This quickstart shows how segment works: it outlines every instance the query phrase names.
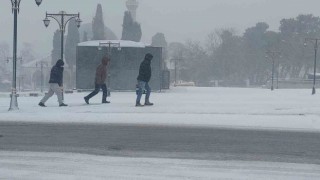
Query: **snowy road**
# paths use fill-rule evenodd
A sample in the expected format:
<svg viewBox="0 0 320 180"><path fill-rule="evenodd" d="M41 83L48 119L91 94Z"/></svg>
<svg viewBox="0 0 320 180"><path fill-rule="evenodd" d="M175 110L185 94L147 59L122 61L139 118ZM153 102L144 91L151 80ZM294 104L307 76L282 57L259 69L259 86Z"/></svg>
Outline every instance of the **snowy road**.
<svg viewBox="0 0 320 180"><path fill-rule="evenodd" d="M87 93L66 94L66 101L70 106L66 108L57 107L56 98L49 99L47 109L36 106L41 97L19 97L20 111L8 112L9 95L3 94L0 98L0 179L67 179L204 179L211 179L216 178L229 179L317 179L320 175L320 95L311 96L309 90L278 90L273 92L263 89L221 88L208 88L182 87L173 89L163 93L152 93L152 101L156 103L155 107L136 108L132 102L135 98L135 94L131 92L123 92L113 93L110 99L113 103L106 105L100 105L101 95L92 99L92 106L85 105L83 98Z"/></svg>
<svg viewBox="0 0 320 180"><path fill-rule="evenodd" d="M232 179L243 180L272 179L273 180L318 180L320 175L320 167L317 165L282 163L249 162L237 161L214 161L196 160L174 159L115 157L86 155L82 154L62 153L44 153L22 152L0 152L0 179L21 180L21 179L30 180L40 179L51 180L63 179L64 180L84 179L105 180L130 180L134 179L141 180L202 180L223 179L228 180Z"/></svg>
<svg viewBox="0 0 320 180"><path fill-rule="evenodd" d="M204 128L153 126L140 125L136 126L120 125L64 124L15 123L0 122L0 151L32 151L55 152L68 152L110 156L133 157L170 158L208 160L232 160L259 161L312 164L320 164L320 133L303 132L265 131L230 129Z"/></svg>

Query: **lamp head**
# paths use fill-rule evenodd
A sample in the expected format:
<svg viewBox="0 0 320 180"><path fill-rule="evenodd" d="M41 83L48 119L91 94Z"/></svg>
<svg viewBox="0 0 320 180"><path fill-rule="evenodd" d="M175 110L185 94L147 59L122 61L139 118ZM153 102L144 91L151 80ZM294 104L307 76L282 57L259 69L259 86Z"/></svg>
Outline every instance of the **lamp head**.
<svg viewBox="0 0 320 180"><path fill-rule="evenodd" d="M42 0L35 0L36 3L39 7L42 2Z"/></svg>
<svg viewBox="0 0 320 180"><path fill-rule="evenodd" d="M82 21L80 18L77 18L76 21L77 27L80 28Z"/></svg>
<svg viewBox="0 0 320 180"><path fill-rule="evenodd" d="M45 27L48 27L50 23L50 21L47 17L43 20Z"/></svg>

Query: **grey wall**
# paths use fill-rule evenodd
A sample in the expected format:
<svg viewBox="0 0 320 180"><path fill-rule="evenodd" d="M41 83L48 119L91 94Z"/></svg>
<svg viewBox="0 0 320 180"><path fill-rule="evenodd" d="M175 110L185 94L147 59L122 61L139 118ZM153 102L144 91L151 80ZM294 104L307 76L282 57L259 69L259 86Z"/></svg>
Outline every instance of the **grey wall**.
<svg viewBox="0 0 320 180"><path fill-rule="evenodd" d="M120 52L116 48L112 48L112 52L110 65L108 70L110 71L110 88L113 90L135 90L136 80L138 73L140 64L144 58L146 53L150 53L154 55L154 59L152 61L152 77L150 83L152 90L160 90L161 84L161 74L162 48L157 47L135 48L122 48ZM100 63L103 56L107 54L107 48L103 48L100 52L97 47L92 47L78 46L77 49L76 77L76 89L94 89L94 85L95 73L97 67Z"/></svg>

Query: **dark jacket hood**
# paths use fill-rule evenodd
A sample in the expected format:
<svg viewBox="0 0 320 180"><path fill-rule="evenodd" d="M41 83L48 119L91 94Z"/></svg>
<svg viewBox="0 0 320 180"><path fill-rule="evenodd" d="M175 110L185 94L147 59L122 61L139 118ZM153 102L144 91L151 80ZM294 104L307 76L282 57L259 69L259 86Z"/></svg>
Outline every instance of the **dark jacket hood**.
<svg viewBox="0 0 320 180"><path fill-rule="evenodd" d="M101 61L102 65L107 66L110 60L108 57L104 57L104 59L103 57Z"/></svg>
<svg viewBox="0 0 320 180"><path fill-rule="evenodd" d="M59 59L56 64L57 67L61 67L65 65L64 64L63 60Z"/></svg>
<svg viewBox="0 0 320 180"><path fill-rule="evenodd" d="M145 55L145 61L151 62L152 58L153 60L153 55L149 53Z"/></svg>

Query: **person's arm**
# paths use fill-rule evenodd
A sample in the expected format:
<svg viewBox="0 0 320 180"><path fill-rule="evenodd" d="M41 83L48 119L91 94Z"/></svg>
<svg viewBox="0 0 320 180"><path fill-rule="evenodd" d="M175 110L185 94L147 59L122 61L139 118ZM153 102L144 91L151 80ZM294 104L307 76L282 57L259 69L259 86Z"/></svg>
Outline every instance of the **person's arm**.
<svg viewBox="0 0 320 180"><path fill-rule="evenodd" d="M146 79L146 67L144 63L143 63L140 65L139 72L140 77L142 77L142 79Z"/></svg>
<svg viewBox="0 0 320 180"><path fill-rule="evenodd" d="M101 81L102 85L106 80L107 76L107 71L105 70L104 69L101 73Z"/></svg>
<svg viewBox="0 0 320 180"><path fill-rule="evenodd" d="M102 71L100 66L98 66L96 70L96 82L97 84L101 84L102 80L102 72L100 71Z"/></svg>
<svg viewBox="0 0 320 180"><path fill-rule="evenodd" d="M58 85L61 87L63 87L63 69L58 69Z"/></svg>

